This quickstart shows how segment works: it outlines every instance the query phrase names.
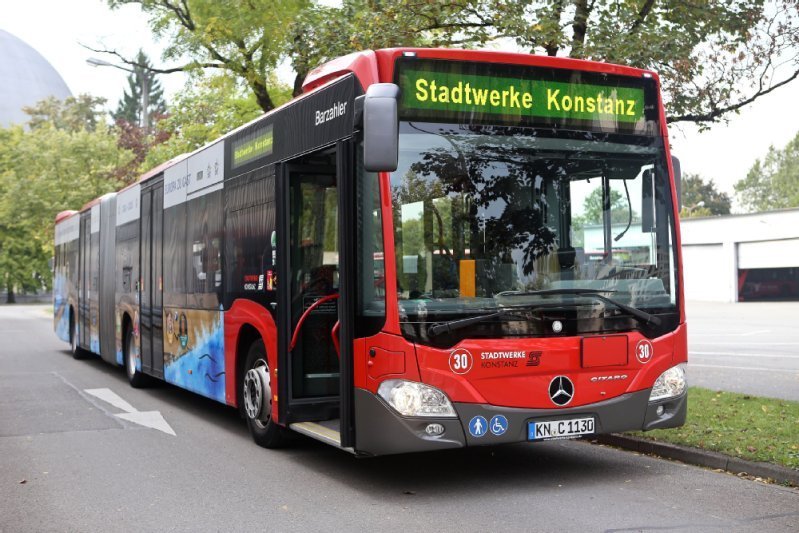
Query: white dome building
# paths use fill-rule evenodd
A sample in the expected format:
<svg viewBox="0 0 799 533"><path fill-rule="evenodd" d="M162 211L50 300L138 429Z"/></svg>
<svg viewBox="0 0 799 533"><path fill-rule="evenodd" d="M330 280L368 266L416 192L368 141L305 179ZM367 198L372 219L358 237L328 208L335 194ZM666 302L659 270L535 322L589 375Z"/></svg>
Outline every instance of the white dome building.
<svg viewBox="0 0 799 533"><path fill-rule="evenodd" d="M53 96L61 100L72 94L60 75L42 55L23 41L0 28L0 127L6 127L12 124L24 124L30 117L22 111L22 107L31 106L48 97Z"/></svg>

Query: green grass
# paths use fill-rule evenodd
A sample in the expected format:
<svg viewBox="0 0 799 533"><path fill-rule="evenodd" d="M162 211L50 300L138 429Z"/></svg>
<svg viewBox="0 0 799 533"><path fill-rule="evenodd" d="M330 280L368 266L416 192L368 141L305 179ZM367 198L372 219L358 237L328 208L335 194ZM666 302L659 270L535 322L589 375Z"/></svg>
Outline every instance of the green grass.
<svg viewBox="0 0 799 533"><path fill-rule="evenodd" d="M635 436L705 449L744 459L771 463L799 469L799 402L771 399L736 393L716 391L694 387L689 389L688 417L684 426L679 428L630 433Z"/></svg>

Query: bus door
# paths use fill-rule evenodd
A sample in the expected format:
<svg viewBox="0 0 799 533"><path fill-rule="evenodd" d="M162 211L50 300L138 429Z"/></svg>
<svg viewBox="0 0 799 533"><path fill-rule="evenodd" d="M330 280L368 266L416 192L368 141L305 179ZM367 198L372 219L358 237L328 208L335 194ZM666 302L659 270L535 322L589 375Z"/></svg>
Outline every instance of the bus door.
<svg viewBox="0 0 799 533"><path fill-rule="evenodd" d="M140 288L140 340L142 372L163 378L163 348L162 283L162 252L163 184L159 184L142 192L141 211L140 269L142 282Z"/></svg>
<svg viewBox="0 0 799 533"><path fill-rule="evenodd" d="M88 211L81 215L80 226L80 256L79 260L80 264L79 273L79 325L78 346L88 348L90 336L91 318L89 298L90 284L90 271L91 219Z"/></svg>
<svg viewBox="0 0 799 533"><path fill-rule="evenodd" d="M293 429L305 433L309 423L330 438L324 439L335 445L345 445L346 439L339 439L341 419L342 386L339 347L342 312L342 259L339 248L342 219L340 208L340 153L346 145L341 142L338 147L308 155L284 165L279 187L278 238L278 319L281 332L279 336L279 361L280 420L291 425Z"/></svg>

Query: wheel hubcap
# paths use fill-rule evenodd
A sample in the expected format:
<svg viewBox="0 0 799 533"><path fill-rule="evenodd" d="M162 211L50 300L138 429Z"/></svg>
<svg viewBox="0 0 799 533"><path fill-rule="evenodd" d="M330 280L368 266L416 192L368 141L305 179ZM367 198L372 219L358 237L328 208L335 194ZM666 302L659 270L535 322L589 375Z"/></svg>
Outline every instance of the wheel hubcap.
<svg viewBox="0 0 799 533"><path fill-rule="evenodd" d="M264 424L268 421L271 415L271 390L268 367L264 360L258 360L253 367L245 375L243 386L244 406L247 416L257 422Z"/></svg>

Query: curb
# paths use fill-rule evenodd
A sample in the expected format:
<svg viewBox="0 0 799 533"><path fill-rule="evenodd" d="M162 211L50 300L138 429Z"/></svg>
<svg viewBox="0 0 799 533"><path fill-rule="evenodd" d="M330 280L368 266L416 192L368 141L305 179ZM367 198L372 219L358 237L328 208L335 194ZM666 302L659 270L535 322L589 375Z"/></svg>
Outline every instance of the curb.
<svg viewBox="0 0 799 533"><path fill-rule="evenodd" d="M768 463L756 462L728 456L717 452L656 441L615 434L596 435L595 442L651 455L655 455L689 464L725 471L734 474L741 474L771 479L779 483L787 483L799 488L799 470Z"/></svg>

